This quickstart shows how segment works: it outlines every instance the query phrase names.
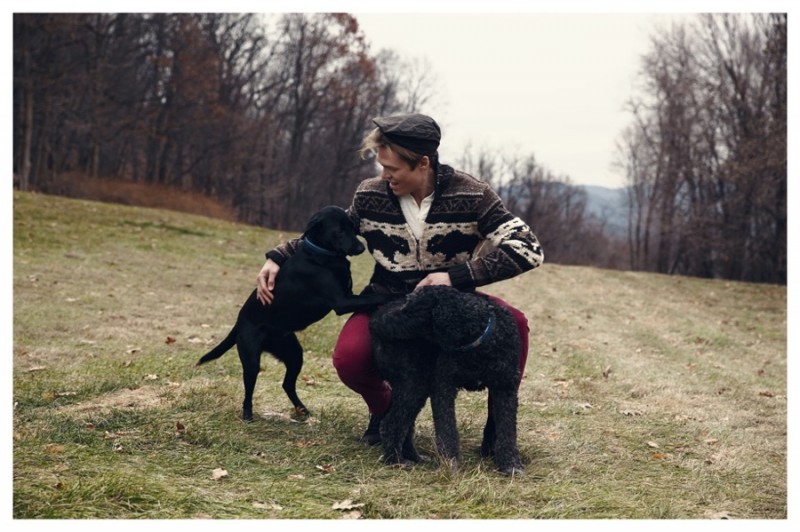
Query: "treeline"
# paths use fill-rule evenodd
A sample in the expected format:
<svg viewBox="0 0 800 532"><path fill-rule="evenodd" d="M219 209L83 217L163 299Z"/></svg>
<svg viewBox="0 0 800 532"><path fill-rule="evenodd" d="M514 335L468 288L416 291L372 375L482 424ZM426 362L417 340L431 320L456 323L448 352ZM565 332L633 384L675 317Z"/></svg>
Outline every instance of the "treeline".
<svg viewBox="0 0 800 532"><path fill-rule="evenodd" d="M250 14L14 14L14 172L20 188L58 192L67 180L111 179L171 186L216 197L235 207L240 220L279 229L301 230L310 212L327 203L348 205L358 182L377 173L374 161L361 161L355 153L374 116L400 112L427 111L426 106L435 96L435 73L420 59L405 60L390 51L372 52L354 16L326 13L265 16ZM561 195L577 193L570 185L550 187L553 177L534 164L536 185L526 182L531 160L506 160L495 168L465 168L477 177L494 183L512 208L542 236L551 261L608 265L593 255L592 246L584 245L580 202L562 203ZM524 202L510 192L525 186Z"/></svg>
<svg viewBox="0 0 800 532"><path fill-rule="evenodd" d="M14 171L19 189L47 188L48 182L66 174L163 184L215 196L235 206L242 221L278 228L301 229L310 211L326 203L349 204L356 183L375 172L372 162L361 162L355 154L371 117L405 110L403 80L386 74L403 70L402 61L390 53L371 55L355 18L345 14L290 14L270 18L249 14L14 14Z"/></svg>
<svg viewBox="0 0 800 532"><path fill-rule="evenodd" d="M651 51L645 56L640 76L642 95L629 103L633 119L620 144L619 161L629 183L629 244L630 264L633 269L760 282L787 283L787 14L783 14L702 15L691 23L673 26L654 37Z"/></svg>

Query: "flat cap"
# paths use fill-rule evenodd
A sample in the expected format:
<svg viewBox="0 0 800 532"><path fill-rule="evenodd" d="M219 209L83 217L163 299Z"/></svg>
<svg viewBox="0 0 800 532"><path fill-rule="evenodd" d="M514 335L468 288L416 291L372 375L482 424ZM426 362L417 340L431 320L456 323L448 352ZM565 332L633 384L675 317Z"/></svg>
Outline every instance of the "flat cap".
<svg viewBox="0 0 800 532"><path fill-rule="evenodd" d="M422 155L433 155L437 151L441 137L441 131L439 126L433 118L422 114L401 114L374 118L373 121L388 140L393 143Z"/></svg>

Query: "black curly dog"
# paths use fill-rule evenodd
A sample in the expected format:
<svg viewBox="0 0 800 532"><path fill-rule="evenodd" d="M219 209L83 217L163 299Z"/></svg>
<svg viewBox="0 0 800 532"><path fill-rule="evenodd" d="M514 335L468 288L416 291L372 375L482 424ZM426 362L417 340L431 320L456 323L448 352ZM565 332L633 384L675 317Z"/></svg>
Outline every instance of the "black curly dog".
<svg viewBox="0 0 800 532"><path fill-rule="evenodd" d="M368 310L383 302L386 298L377 294L353 296L350 264L346 256L360 254L366 249L357 238L353 224L345 211L339 207L329 206L314 214L308 223L303 236L303 243L281 267L275 281L274 298L270 305L259 303L254 290L241 308L236 323L224 340L200 359L198 365L218 358L236 344L242 366L244 386L243 420L252 421L252 399L259 371L262 352L267 351L286 365L283 388L299 415L309 415L309 411L296 395L296 382L303 364L303 349L294 333L321 319L333 309L339 315L360 310Z"/></svg>
<svg viewBox="0 0 800 532"><path fill-rule="evenodd" d="M374 313L370 321L374 358L379 371L392 388L392 403L381 423L380 432L384 452L383 459L387 464L409 464L422 461L413 443L415 419L430 396L438 452L454 469L458 466L459 440L455 412L455 400L459 389L472 390L488 389L491 408L483 434L481 453L484 457L493 456L499 471L505 475L519 474L524 470L517 447L516 424L518 397L520 341L519 331L510 312L485 296L473 293L464 293L447 286L430 286L418 290L405 298L387 304Z"/></svg>

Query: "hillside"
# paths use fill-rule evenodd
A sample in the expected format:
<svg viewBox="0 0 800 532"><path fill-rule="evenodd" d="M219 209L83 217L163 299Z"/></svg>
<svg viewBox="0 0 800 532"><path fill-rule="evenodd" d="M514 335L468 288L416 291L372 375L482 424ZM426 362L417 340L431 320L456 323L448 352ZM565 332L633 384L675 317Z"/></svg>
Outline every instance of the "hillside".
<svg viewBox="0 0 800 532"><path fill-rule="evenodd" d="M241 369L234 351L210 365L195 368L195 360L227 333L262 264L264 251L293 235L193 215L14 192L14 312L13 394L14 518L345 518L709 518L785 519L787 515L787 288L548 264L535 271L486 288L525 311L530 321L532 350L520 392L519 443L527 474L509 481L476 455L486 408L484 393L460 393L457 409L462 440L462 470L456 474L427 465L404 471L381 466L379 450L356 443L368 420L365 405L337 379L329 355L344 318L331 315L300 334L306 360L298 391L315 416L305 423L290 418L290 405L280 389L281 366L265 355L255 398L258 421L247 425L237 420L241 399ZM417 426L421 451L433 454L432 424L427 409ZM370 257L354 259L354 285L361 287L370 275ZM228 476L211 478L221 468Z"/></svg>

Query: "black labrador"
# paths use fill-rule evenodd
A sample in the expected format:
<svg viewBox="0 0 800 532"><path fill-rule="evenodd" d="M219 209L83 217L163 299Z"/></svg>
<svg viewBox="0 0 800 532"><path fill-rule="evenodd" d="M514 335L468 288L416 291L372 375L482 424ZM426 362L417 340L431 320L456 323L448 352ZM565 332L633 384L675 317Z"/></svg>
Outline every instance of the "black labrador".
<svg viewBox="0 0 800 532"><path fill-rule="evenodd" d="M361 254L366 249L356 237L354 225L345 210L329 205L312 216L303 235L303 242L281 267L275 281L272 304L265 305L258 301L255 289L241 308L236 323L225 339L200 359L198 365L217 359L236 344L242 366L245 392L242 417L246 421L253 421L252 398L259 370L262 351L267 351L286 365L283 387L298 415L309 415L309 411L296 395L296 381L303 365L303 349L294 333L320 320L332 310L340 315L360 310L367 310L385 302L385 297L379 294L353 295L349 261L345 256Z"/></svg>

